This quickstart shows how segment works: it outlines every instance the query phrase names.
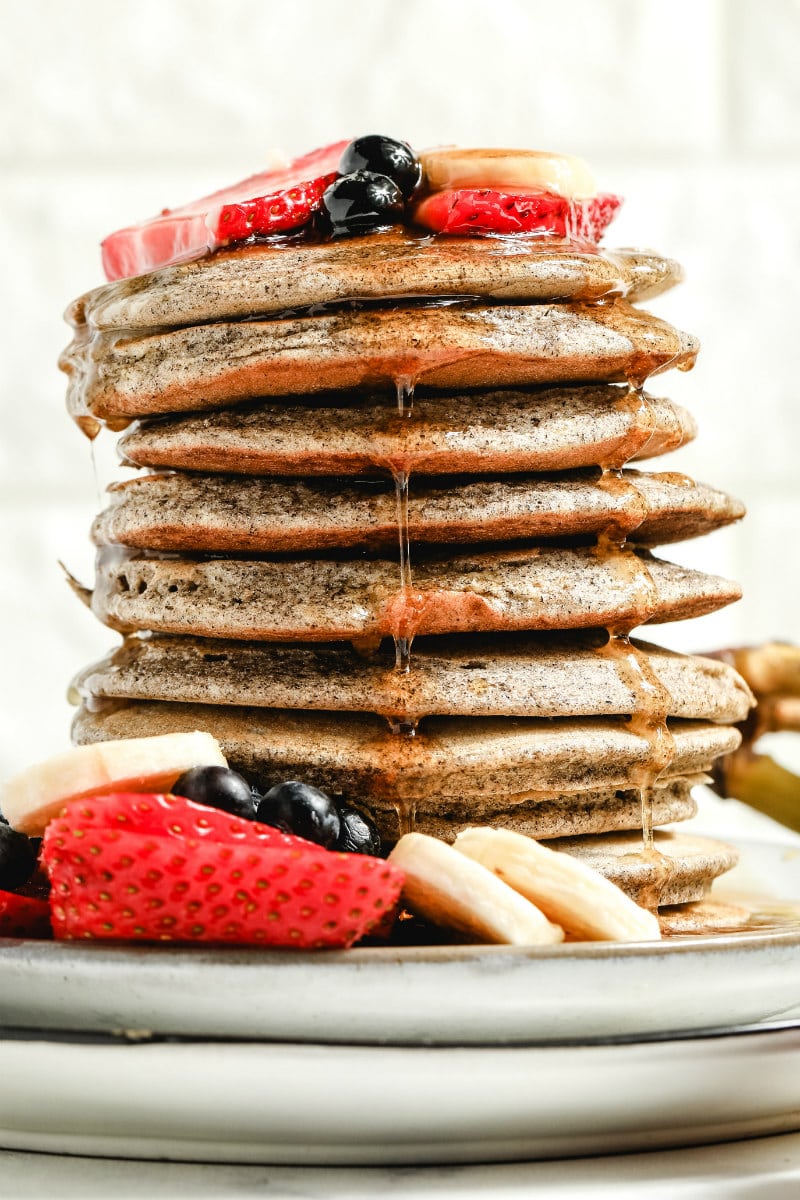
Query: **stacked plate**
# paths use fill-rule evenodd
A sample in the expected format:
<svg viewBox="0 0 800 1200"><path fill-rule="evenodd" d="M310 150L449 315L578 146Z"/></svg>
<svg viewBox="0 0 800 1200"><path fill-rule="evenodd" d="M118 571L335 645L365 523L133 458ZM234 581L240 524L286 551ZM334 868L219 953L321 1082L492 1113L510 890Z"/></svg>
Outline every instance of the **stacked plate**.
<svg viewBox="0 0 800 1200"><path fill-rule="evenodd" d="M718 756L735 749L751 697L743 681L724 663L675 655L629 636L634 627L705 614L739 597L737 585L656 557L651 548L708 532L742 516L742 506L722 492L673 473L644 473L625 464L667 453L695 435L686 411L643 390L649 375L693 365L697 342L634 305L678 280L677 264L650 253L591 251L533 238L424 238L393 231L330 242L257 245L99 288L73 305L74 341L65 354L71 412L87 432L122 428L121 453L143 473L114 489L93 530L99 556L91 604L99 619L125 636L122 646L78 677L77 743L202 727L218 737L230 762L260 787L297 776L369 808L388 843L412 826L448 840L468 824L501 825L548 840L596 865L643 904L665 906L699 900L736 855L718 842L651 830L694 814L691 789Z"/></svg>

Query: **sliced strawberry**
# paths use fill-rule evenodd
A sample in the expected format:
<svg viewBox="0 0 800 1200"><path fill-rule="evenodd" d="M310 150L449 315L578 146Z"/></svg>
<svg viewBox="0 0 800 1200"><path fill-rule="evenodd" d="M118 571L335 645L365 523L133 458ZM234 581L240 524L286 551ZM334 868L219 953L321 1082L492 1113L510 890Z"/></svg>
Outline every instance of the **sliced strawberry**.
<svg viewBox="0 0 800 1200"><path fill-rule="evenodd" d="M118 230L102 242L102 260L106 277L111 280L133 276L174 263L191 260L227 243L258 235L272 234L298 228L307 222L320 205L322 194L335 177L339 160L348 142L341 141L298 158L286 167L253 176L237 184L179 208L165 210L158 216L139 225Z"/></svg>
<svg viewBox="0 0 800 1200"><path fill-rule="evenodd" d="M208 810L210 829L205 830L203 807L175 798L137 797L138 802L159 801L142 811L130 796L96 802L74 801L46 829L42 856L50 876L53 927L56 937L226 943L300 947L347 947L370 931L397 902L403 881L402 873L376 857L334 853L279 832ZM140 816L149 832L130 826ZM182 836L194 827L202 836Z"/></svg>
<svg viewBox="0 0 800 1200"><path fill-rule="evenodd" d="M11 938L47 938L52 936L50 917L50 905L46 900L0 891L0 937Z"/></svg>
<svg viewBox="0 0 800 1200"><path fill-rule="evenodd" d="M120 792L89 797L73 802L72 821L78 820L84 830L104 828L125 829L150 836L213 841L225 844L247 843L252 845L289 848L314 846L310 842L267 825L236 817L224 811L194 802L183 797L163 794Z"/></svg>
<svg viewBox="0 0 800 1200"><path fill-rule="evenodd" d="M551 192L506 193L490 189L457 189L436 192L421 201L414 210L414 220L428 229L447 234L504 234L537 233L597 243L621 205L621 197L605 193L586 200L572 200Z"/></svg>

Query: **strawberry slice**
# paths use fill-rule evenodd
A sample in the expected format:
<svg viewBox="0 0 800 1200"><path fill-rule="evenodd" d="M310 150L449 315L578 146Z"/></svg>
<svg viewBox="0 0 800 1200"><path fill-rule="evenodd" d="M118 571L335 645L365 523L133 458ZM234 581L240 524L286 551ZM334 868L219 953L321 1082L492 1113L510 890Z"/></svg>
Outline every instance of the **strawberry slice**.
<svg viewBox="0 0 800 1200"><path fill-rule="evenodd" d="M237 184L179 208L166 209L154 219L112 233L102 244L102 261L106 277L111 280L133 276L174 263L189 261L223 245L258 235L266 235L300 228L319 209L323 192L336 176L339 159L349 142L345 140L304 155L285 167L250 177Z"/></svg>
<svg viewBox="0 0 800 1200"><path fill-rule="evenodd" d="M449 234L543 234L597 243L622 204L621 198L611 194L601 194L589 199L573 200L551 192L505 192L489 189L453 189L436 192L421 201L414 210L414 219L418 224L437 232Z"/></svg>
<svg viewBox="0 0 800 1200"><path fill-rule="evenodd" d="M50 905L46 900L0 891L0 937L11 938L48 938L52 936L50 917Z"/></svg>
<svg viewBox="0 0 800 1200"><path fill-rule="evenodd" d="M261 823L236 817L224 811L192 801L183 797L166 794L120 792L89 797L75 802L73 815L78 818L83 829L119 828L155 837L171 837L196 840L209 840L225 844L246 844L287 848L316 846L306 840Z"/></svg>
<svg viewBox="0 0 800 1200"><path fill-rule="evenodd" d="M96 938L144 941L208 942L306 948L346 948L372 930L398 901L404 875L379 858L335 853L255 823L241 821L180 798L126 795L72 801L44 833L43 860L50 876L53 929L57 938Z"/></svg>

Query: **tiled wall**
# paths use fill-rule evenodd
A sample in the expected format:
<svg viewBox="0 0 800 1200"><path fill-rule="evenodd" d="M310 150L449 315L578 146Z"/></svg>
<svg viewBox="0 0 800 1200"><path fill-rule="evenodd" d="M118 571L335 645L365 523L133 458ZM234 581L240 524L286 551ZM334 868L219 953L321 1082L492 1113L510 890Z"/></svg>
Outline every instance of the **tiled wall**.
<svg viewBox="0 0 800 1200"><path fill-rule="evenodd" d="M677 549L676 558L741 578L747 588L745 602L695 625L666 628L657 636L684 649L780 635L800 637L800 498L797 487L800 272L800 4L795 0L557 0L304 0L144 0L118 5L99 0L6 0L0 51L0 260L3 269L2 434L0 441L0 635L4 701L0 734L0 775L66 743L69 712L63 695L70 674L114 641L67 592L56 560L88 580L91 558L85 533L98 502L89 446L66 418L56 358L67 336L59 315L70 298L101 281L97 243L111 229L257 170L275 145L294 152L369 129L394 133L421 145L444 142L532 145L571 150L589 157L602 184L629 197L612 238L620 244L649 244L684 261L686 285L653 305L659 313L701 335L705 348L695 373L669 376L655 385L695 410L702 435L673 465L741 494L751 513L742 527ZM97 449L101 481L114 459L110 443Z"/></svg>

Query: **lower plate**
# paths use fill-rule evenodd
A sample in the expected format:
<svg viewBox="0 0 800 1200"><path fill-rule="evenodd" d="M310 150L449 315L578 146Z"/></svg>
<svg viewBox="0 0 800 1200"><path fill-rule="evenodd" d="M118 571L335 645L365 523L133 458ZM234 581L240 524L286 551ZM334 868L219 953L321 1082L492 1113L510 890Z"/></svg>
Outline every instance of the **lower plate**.
<svg viewBox="0 0 800 1200"><path fill-rule="evenodd" d="M665 1040L504 1048L382 1047L210 1042L98 1042L16 1035L0 1039L0 1145L6 1148L76 1154L200 1161L314 1165L460 1163L574 1156L690 1145L800 1129L800 1022L777 1026Z"/></svg>

